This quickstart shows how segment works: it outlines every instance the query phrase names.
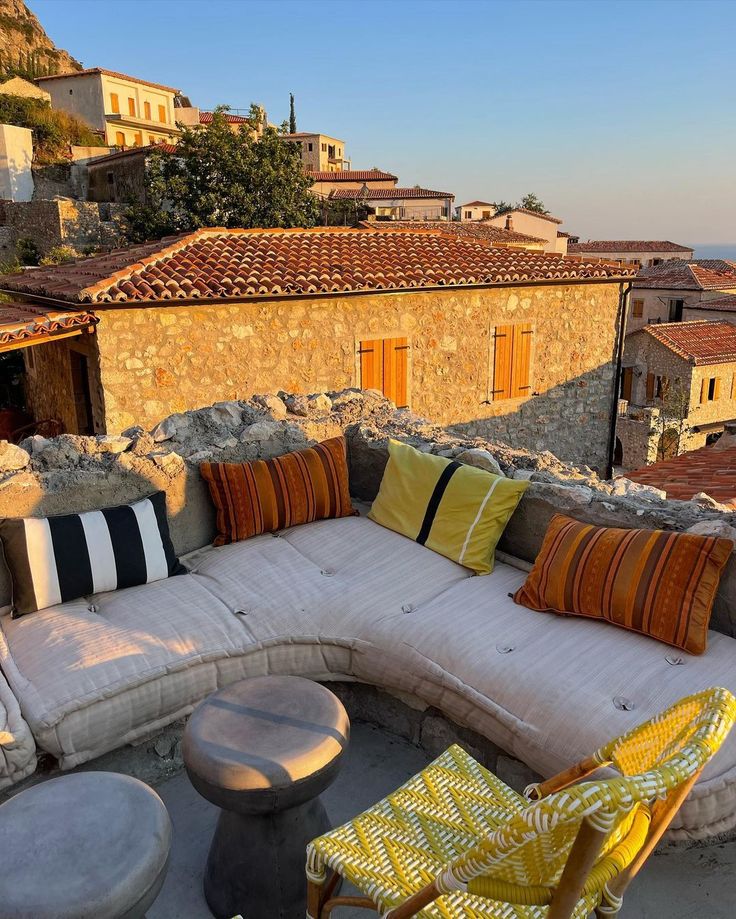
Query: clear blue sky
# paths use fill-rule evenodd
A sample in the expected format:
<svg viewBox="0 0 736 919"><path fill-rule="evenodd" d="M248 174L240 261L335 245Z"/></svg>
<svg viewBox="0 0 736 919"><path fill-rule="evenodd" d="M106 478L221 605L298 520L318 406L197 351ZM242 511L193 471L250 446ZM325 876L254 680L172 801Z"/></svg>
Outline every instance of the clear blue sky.
<svg viewBox="0 0 736 919"><path fill-rule="evenodd" d="M455 0L296 0L28 0L52 39L88 66L100 66L179 87L202 109L221 103L247 109L252 100L265 105L272 122L288 116L288 93L296 93L298 128L329 133L345 140L354 168L382 167L398 174L400 182L453 191L458 199L513 200L532 190L582 238L668 238L687 243L736 243L736 52L736 2L673 0L606 2Z"/></svg>

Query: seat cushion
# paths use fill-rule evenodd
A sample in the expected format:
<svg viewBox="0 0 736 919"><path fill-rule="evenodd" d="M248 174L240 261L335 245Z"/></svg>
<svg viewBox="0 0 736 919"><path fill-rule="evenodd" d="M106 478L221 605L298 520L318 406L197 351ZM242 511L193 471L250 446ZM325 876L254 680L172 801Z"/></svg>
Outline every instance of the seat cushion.
<svg viewBox="0 0 736 919"><path fill-rule="evenodd" d="M614 628L611 624L568 617L552 617L516 605L510 596L523 584L525 573L499 563L491 578L471 578L453 586L410 616L393 616L373 625L371 642L382 650L380 655L365 654L358 663L364 678L414 692L442 708L449 715L480 732L547 778L593 752L606 741L625 732L688 695L717 684L736 692L736 641L711 631L707 653L697 657L673 650L652 639ZM736 826L736 730L706 769L672 826L696 837Z"/></svg>

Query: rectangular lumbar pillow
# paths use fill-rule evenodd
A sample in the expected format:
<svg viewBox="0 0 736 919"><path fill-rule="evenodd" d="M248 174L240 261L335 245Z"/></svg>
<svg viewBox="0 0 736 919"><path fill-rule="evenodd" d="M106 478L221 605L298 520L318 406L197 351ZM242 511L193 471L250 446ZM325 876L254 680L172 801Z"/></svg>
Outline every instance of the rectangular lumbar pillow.
<svg viewBox="0 0 736 919"><path fill-rule="evenodd" d="M419 452L409 445L390 439L389 444L389 458L377 496L368 515L373 520L480 574L488 574L493 569L495 547L529 482L522 480L514 480L438 456Z"/></svg>
<svg viewBox="0 0 736 919"><path fill-rule="evenodd" d="M15 617L87 595L143 584L185 572L174 551L169 533L164 492L158 492L149 497L132 503L84 513L32 518L7 518L0 521L0 536L12 582L12 612Z"/></svg>
<svg viewBox="0 0 736 919"><path fill-rule="evenodd" d="M530 609L600 619L648 636L695 654L701 654L706 649L708 625L722 570L735 545L730 539L671 531L598 527L556 514L551 520L535 563L524 584L514 595L515 602Z"/></svg>
<svg viewBox="0 0 736 919"><path fill-rule="evenodd" d="M335 437L304 450L292 452L272 459L241 463L220 463L204 462L198 467L208 485L216 511L218 532L213 544L218 546L274 531L322 519L346 517L357 514L351 503L345 437Z"/></svg>

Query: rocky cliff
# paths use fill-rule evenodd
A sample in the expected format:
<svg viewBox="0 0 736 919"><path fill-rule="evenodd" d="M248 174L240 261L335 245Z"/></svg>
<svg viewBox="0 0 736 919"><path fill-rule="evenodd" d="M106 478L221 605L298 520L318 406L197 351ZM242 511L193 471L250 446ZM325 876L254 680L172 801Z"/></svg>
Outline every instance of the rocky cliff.
<svg viewBox="0 0 736 919"><path fill-rule="evenodd" d="M48 36L39 21L22 0L0 0L0 79L9 74L17 74L29 78L49 74L80 70L82 65L65 50L57 48Z"/></svg>

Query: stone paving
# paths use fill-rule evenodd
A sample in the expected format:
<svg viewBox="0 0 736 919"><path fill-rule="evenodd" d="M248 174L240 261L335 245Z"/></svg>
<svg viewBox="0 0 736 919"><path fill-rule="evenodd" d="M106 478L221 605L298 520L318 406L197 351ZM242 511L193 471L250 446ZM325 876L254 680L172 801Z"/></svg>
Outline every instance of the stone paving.
<svg viewBox="0 0 736 919"><path fill-rule="evenodd" d="M664 848L652 857L629 891L620 919L733 919L736 910L736 841L702 848ZM210 916L201 891L202 872L217 812L213 806L198 796L189 783L185 773L181 772L159 784L157 789L169 809L174 825L174 839L171 864L165 885L156 903L148 912L148 919L205 919ZM392 734L370 725L355 723L350 748L342 774L323 798L334 823L343 822L388 793L424 766L430 759L425 752ZM343 909L335 911L335 919L365 919L369 914L363 910Z"/></svg>

